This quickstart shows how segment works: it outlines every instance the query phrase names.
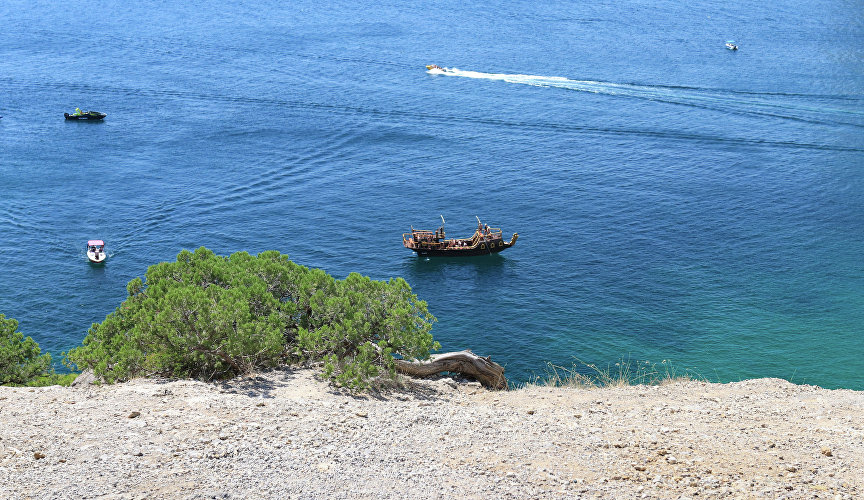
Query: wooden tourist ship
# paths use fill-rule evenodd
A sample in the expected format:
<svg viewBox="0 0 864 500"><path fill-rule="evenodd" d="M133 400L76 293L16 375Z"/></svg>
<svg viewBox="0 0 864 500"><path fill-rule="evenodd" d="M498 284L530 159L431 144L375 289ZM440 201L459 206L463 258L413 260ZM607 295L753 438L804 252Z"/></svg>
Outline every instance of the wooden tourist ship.
<svg viewBox="0 0 864 500"><path fill-rule="evenodd" d="M510 241L504 241L501 228L493 228L483 224L477 217L478 224L477 228L472 236L465 238L455 238L447 239L444 228L444 219L442 215L442 224L436 231L426 230L417 230L412 227L411 232L403 234L403 246L412 250L422 256L473 256L488 255L500 252L513 246L518 238L518 233L514 233Z"/></svg>

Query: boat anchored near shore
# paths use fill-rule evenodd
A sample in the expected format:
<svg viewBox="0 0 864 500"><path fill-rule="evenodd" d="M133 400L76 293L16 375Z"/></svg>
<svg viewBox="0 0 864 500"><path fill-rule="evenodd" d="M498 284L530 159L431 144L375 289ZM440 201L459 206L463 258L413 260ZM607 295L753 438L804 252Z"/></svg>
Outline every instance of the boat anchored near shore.
<svg viewBox="0 0 864 500"><path fill-rule="evenodd" d="M403 245L422 256L473 256L488 255L500 252L513 246L518 238L518 233L514 233L510 241L504 241L501 228L493 228L481 223L479 216L477 219L478 225L473 235L466 238L455 238L447 239L444 227L444 219L442 215L442 225L436 230L417 230L412 227L411 232L403 234Z"/></svg>

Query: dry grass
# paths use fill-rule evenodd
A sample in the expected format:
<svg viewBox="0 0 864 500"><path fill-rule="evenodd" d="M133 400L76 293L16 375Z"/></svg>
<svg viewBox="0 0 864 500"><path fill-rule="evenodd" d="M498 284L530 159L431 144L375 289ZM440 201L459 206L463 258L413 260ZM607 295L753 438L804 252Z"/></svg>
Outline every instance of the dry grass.
<svg viewBox="0 0 864 500"><path fill-rule="evenodd" d="M689 370L678 370L667 359L657 364L646 361L632 361L628 358L603 368L591 363L586 363L577 359L570 368L548 363L545 376L538 376L534 381L527 384L529 386L562 387L589 389L630 386L637 385L663 385L679 381L704 380L704 378Z"/></svg>

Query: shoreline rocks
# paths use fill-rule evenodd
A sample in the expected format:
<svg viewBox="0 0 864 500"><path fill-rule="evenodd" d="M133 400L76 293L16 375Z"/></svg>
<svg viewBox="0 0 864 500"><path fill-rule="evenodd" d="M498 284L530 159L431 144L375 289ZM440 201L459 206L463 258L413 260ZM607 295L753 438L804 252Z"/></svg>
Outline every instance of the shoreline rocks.
<svg viewBox="0 0 864 500"><path fill-rule="evenodd" d="M23 388L0 387L0 498L349 498L462 497L523 498L858 498L864 495L864 392L799 386L777 379L758 379L729 384L693 382L589 390L533 387L504 392L485 390L476 383L458 383L448 378L409 381L405 389L358 395L339 392L316 378L312 370L279 370L222 383L187 381L141 380L106 386Z"/></svg>

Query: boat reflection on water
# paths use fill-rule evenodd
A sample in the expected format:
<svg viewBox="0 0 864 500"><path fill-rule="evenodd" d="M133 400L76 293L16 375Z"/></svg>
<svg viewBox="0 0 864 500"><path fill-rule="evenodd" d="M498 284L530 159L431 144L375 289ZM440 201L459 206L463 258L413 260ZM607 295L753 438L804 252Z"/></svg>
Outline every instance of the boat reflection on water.
<svg viewBox="0 0 864 500"><path fill-rule="evenodd" d="M484 293L501 289L519 280L518 259L508 258L499 254L485 255L487 256L439 258L422 257L406 259L399 273L408 283L423 301L428 297L440 295L440 291L446 290L447 301L463 296L476 296L477 292Z"/></svg>
<svg viewBox="0 0 864 500"><path fill-rule="evenodd" d="M413 258L409 260L410 265L404 267L423 273L435 272L448 269L483 270L492 270L501 268L509 265L513 261L499 254L492 254L488 255L471 257L453 257L445 259L441 259L430 257L425 257Z"/></svg>

